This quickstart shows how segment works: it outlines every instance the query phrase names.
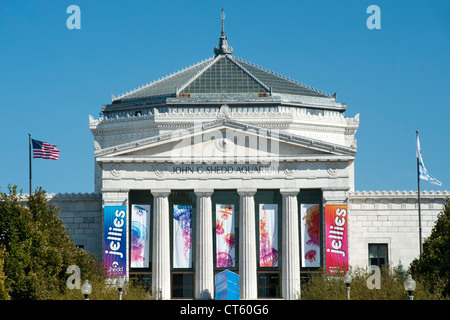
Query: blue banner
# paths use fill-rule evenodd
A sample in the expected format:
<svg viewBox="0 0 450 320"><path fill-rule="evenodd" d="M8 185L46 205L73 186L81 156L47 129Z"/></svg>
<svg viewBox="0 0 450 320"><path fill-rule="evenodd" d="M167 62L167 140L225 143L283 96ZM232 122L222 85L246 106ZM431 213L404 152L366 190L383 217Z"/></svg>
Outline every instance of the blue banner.
<svg viewBox="0 0 450 320"><path fill-rule="evenodd" d="M104 263L108 276L126 276L127 271L126 264L126 210L126 206L104 206Z"/></svg>

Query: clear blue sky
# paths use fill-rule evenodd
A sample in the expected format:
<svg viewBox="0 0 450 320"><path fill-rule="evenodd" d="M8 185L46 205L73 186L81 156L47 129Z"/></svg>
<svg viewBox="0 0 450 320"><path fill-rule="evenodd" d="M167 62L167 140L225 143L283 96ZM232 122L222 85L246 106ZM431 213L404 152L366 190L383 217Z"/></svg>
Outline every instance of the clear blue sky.
<svg viewBox="0 0 450 320"><path fill-rule="evenodd" d="M36 139L56 144L62 153L58 161L33 159L33 186L42 185L47 192L92 192L94 188L93 137L89 129L88 116L98 117L102 104L109 104L111 93L117 95L197 62L212 55L220 34L220 11L223 7L227 15L226 28L229 43L234 49L234 55L329 93L338 92L338 101L347 103L347 116L351 117L360 112L360 127L357 133L358 149L355 164L357 190L417 190L415 130L419 130L424 161L428 171L444 184L441 188L423 180L421 190L448 190L450 181L450 1L401 0L233 1L123 1L51 0L31 1L1 0L0 5L0 130L1 137L0 176L0 190L6 193L8 184L14 184L28 192L28 132ZM367 7L373 3L381 8L381 30L370 30L366 27ZM81 8L81 30L68 30L66 8L73 3Z"/></svg>

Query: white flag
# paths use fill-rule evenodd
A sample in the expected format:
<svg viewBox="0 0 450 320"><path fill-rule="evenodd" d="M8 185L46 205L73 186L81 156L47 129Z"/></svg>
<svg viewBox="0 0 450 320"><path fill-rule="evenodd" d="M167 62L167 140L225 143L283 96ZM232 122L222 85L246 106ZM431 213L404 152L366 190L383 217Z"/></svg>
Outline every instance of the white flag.
<svg viewBox="0 0 450 320"><path fill-rule="evenodd" d="M427 171L424 165L421 153L420 147L419 136L417 132L417 146L416 155L418 159L418 170L419 178L424 180L428 180L429 182L437 185L442 186L442 183L436 179L430 174Z"/></svg>

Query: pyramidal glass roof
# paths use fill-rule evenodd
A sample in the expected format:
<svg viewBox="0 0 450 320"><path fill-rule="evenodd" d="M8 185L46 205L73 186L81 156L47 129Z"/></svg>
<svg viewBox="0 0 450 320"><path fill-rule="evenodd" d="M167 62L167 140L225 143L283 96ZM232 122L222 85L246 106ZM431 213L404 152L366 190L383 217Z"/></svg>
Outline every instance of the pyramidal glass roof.
<svg viewBox="0 0 450 320"><path fill-rule="evenodd" d="M158 97L209 98L229 96L252 97L263 97L280 95L297 97L332 98L331 96L323 92L289 79L236 57L232 56L233 49L228 45L224 27L225 14L222 10L221 18L222 22L222 30L218 45L214 49L215 56L202 61L189 67L147 84L139 88L113 98L113 103L124 101L140 100Z"/></svg>
<svg viewBox="0 0 450 320"><path fill-rule="evenodd" d="M258 94L270 91L230 59L225 56L222 56L218 59L195 79L186 86L180 93L183 95L190 94L197 95L208 94L214 95L241 94Z"/></svg>
<svg viewBox="0 0 450 320"><path fill-rule="evenodd" d="M322 98L331 98L330 95L289 79L243 60L234 57L228 54L224 55L218 55L198 63L175 73L114 98L112 99L124 101L145 99L155 97L190 97L240 95L259 96L261 97L280 94L285 95L302 96Z"/></svg>

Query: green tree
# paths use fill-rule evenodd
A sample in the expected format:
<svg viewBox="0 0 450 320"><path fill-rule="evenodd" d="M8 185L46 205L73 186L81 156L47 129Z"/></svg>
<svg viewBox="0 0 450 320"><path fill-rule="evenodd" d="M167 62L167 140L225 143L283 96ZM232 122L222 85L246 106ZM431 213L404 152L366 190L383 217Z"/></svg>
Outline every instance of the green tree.
<svg viewBox="0 0 450 320"><path fill-rule="evenodd" d="M68 265L78 265L81 270L82 278L100 282L105 278L104 268L98 263L93 255L77 248L66 231L59 215L60 209L48 204L45 191L39 189L27 199L17 191L17 187L9 187L9 193L0 193L0 247L4 250L0 257L4 263L3 269L5 280L1 282L11 299L53 299L67 291L66 282L68 276L66 272Z"/></svg>
<svg viewBox="0 0 450 320"><path fill-rule="evenodd" d="M434 227L429 237L424 242L422 255L411 263L410 267L413 277L417 278L421 278L429 282L432 291L437 291L440 285L436 286L436 283L442 282L446 283L443 293L444 296L450 296L450 209L450 198L446 204L443 211L439 215Z"/></svg>
<svg viewBox="0 0 450 320"><path fill-rule="evenodd" d="M5 255L6 250L4 248L0 247L0 300L7 300L9 299L9 295L8 294L4 283L6 278L4 271L4 262L6 254Z"/></svg>

